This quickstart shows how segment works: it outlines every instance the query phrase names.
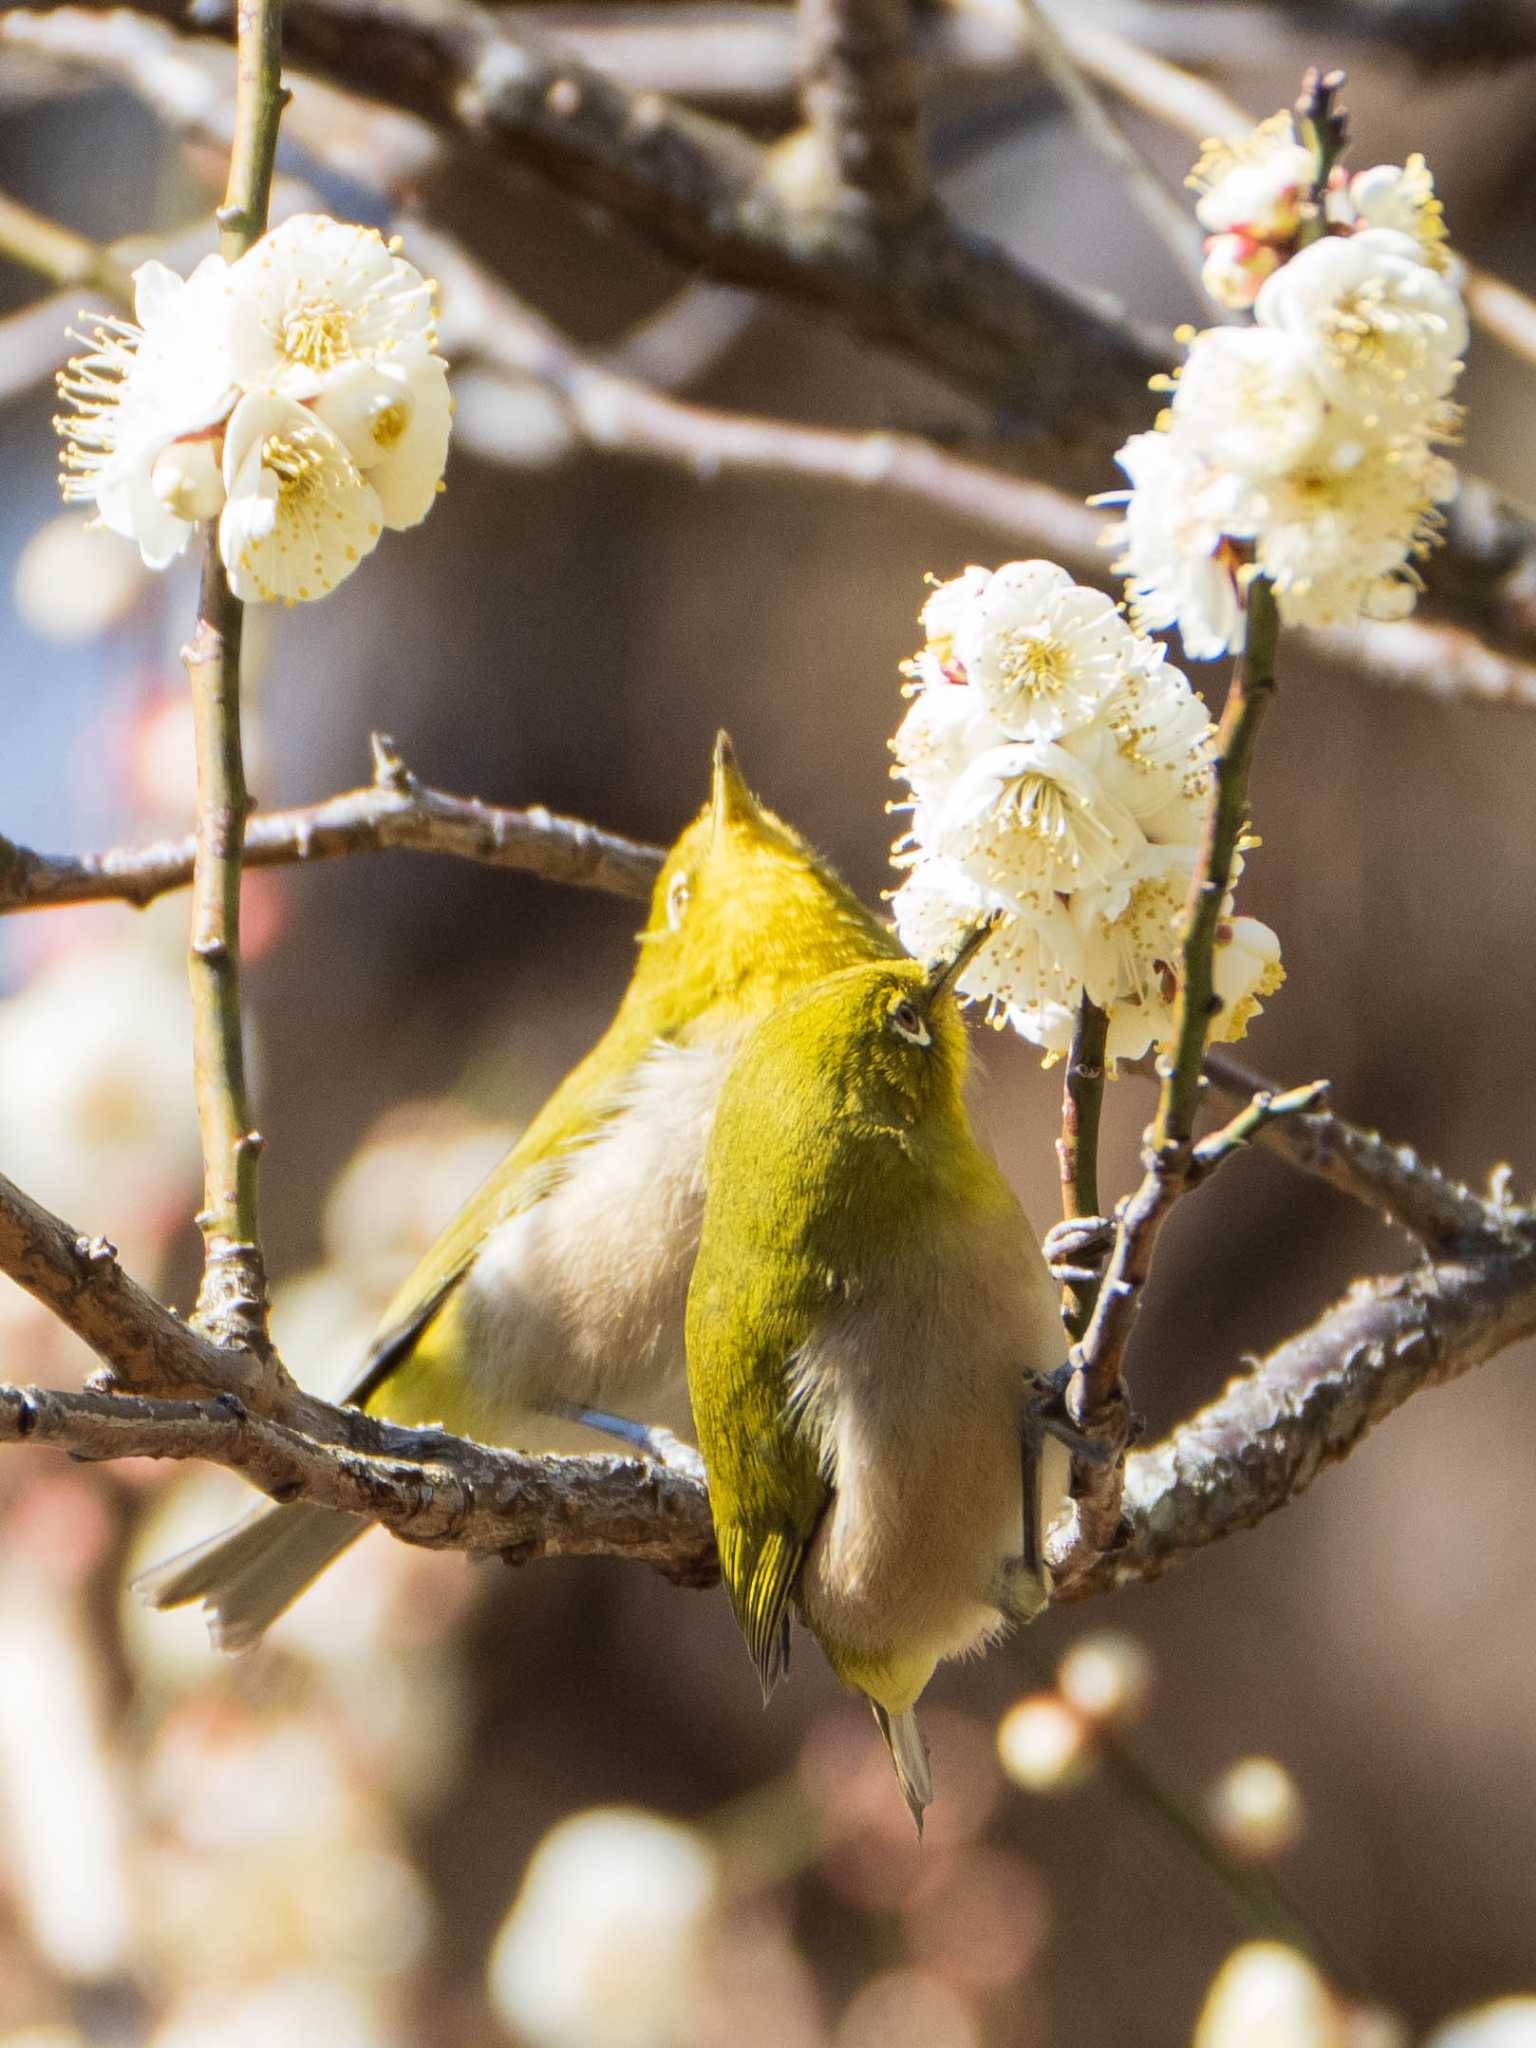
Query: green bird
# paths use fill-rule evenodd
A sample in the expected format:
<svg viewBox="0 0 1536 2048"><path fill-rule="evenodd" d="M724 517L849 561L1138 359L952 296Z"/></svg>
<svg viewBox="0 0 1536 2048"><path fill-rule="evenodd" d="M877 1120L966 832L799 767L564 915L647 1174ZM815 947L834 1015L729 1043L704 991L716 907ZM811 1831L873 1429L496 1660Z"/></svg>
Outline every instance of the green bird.
<svg viewBox="0 0 1536 2048"><path fill-rule="evenodd" d="M343 1398L402 1424L434 1423L491 1442L540 1448L559 1438L552 1417L612 1425L616 1416L687 1425L683 1315L702 1214L705 1147L724 1075L751 1025L787 996L839 967L898 955L897 943L796 832L753 798L722 733L716 743L710 799L672 848L658 877L632 976L612 1023L421 1260L394 1298ZM160 1609L203 1601L217 1646L246 1649L368 1525L343 1512L301 1503L257 1508L237 1525L142 1575L137 1589Z"/></svg>
<svg viewBox="0 0 1536 2048"><path fill-rule="evenodd" d="M725 1583L767 1696L786 1668L793 1606L843 1682L869 1699L918 1830L932 1783L913 1709L939 1661L973 1652L1049 1600L1044 1531L1067 1501L1069 1431L1058 1409L1066 1347L1055 1285L1015 1195L973 1132L963 1097L968 1047L950 987L991 927L983 927L937 969L905 959L854 964L791 997L746 1040L722 1092L707 1156L707 1200L686 1315L689 1384Z"/></svg>

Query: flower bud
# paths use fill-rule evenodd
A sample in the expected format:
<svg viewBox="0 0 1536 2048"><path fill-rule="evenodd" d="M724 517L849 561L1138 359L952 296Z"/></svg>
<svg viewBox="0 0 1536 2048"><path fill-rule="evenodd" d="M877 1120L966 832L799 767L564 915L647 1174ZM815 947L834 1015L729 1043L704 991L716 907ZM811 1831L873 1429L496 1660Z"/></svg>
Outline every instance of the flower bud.
<svg viewBox="0 0 1536 2048"><path fill-rule="evenodd" d="M216 516L224 503L225 492L220 463L220 447L211 437L202 437L172 441L156 459L151 472L151 486L160 503L178 519L196 523Z"/></svg>
<svg viewBox="0 0 1536 2048"><path fill-rule="evenodd" d="M1213 1982L1195 2029L1192 2048L1348 2048L1343 2015L1322 1977L1301 1953L1278 1943L1258 1942L1245 1945L1229 1956Z"/></svg>
<svg viewBox="0 0 1536 2048"><path fill-rule="evenodd" d="M1212 1824L1224 1844L1236 1855L1247 1861L1263 1861L1281 1854L1298 1840L1306 1824L1303 1803L1294 1779L1281 1763L1267 1756L1253 1756L1236 1762L1214 1786L1209 1803Z"/></svg>
<svg viewBox="0 0 1536 2048"><path fill-rule="evenodd" d="M1004 1715L997 1732L998 1755L1005 1773L1019 1788L1042 1795L1063 1792L1087 1779L1095 1765L1091 1725L1077 1709L1053 1693L1039 1693L1020 1700Z"/></svg>
<svg viewBox="0 0 1536 2048"><path fill-rule="evenodd" d="M1139 1719L1153 1682L1153 1660L1143 1646L1127 1634L1105 1631L1082 1638L1068 1650L1058 1666L1057 1679L1062 1698L1090 1722L1123 1723Z"/></svg>

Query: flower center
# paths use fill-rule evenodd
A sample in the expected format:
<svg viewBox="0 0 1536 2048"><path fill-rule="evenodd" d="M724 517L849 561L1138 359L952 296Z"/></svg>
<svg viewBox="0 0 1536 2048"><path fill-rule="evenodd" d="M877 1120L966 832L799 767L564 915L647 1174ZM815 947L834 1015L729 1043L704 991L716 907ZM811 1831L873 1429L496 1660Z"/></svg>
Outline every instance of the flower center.
<svg viewBox="0 0 1536 2048"><path fill-rule="evenodd" d="M334 300L321 298L294 307L284 314L279 333L280 346L288 360L317 372L326 372L351 353L348 316Z"/></svg>
<svg viewBox="0 0 1536 2048"><path fill-rule="evenodd" d="M320 450L309 444L302 431L289 434L275 434L266 438L262 446L261 464L278 478L280 503L285 511L292 511L304 505L322 489L321 472L324 466L324 456Z"/></svg>
<svg viewBox="0 0 1536 2048"><path fill-rule="evenodd" d="M402 400L396 400L383 406L374 416L371 422L371 434L376 445L382 452L389 452L397 445L409 425L410 407Z"/></svg>
<svg viewBox="0 0 1536 2048"><path fill-rule="evenodd" d="M1072 666L1070 653L1061 643L1018 628L1009 628L997 636L997 665L1004 679L1032 696L1041 697L1055 694L1067 680Z"/></svg>

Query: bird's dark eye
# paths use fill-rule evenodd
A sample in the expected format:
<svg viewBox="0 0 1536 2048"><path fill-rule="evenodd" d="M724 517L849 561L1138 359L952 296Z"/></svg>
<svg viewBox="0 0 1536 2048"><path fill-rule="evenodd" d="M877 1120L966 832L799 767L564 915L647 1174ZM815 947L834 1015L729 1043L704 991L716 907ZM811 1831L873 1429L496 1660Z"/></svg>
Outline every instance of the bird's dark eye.
<svg viewBox="0 0 1536 2048"><path fill-rule="evenodd" d="M690 899L691 887L688 875L679 872L672 878L667 897L667 913L669 926L674 931L679 929Z"/></svg>
<svg viewBox="0 0 1536 2048"><path fill-rule="evenodd" d="M906 1000L901 1000L894 1005L889 1013L892 1026L902 1037L919 1046L925 1046L931 1043L930 1034L922 1017L914 1004Z"/></svg>

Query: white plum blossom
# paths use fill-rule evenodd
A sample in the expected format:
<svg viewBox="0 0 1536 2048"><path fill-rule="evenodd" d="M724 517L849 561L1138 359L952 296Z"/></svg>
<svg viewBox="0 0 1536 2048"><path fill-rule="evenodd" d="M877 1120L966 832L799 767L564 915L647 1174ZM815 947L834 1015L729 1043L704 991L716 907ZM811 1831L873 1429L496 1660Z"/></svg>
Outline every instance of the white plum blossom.
<svg viewBox="0 0 1536 2048"><path fill-rule="evenodd" d="M1107 792L1082 762L1056 742L1007 742L979 756L965 767L934 822L933 850L956 860L1013 911L1037 909L1050 897L1090 886L1113 895L1124 892L1129 865L1144 843L1134 820Z"/></svg>
<svg viewBox="0 0 1536 2048"><path fill-rule="evenodd" d="M1090 768L1108 794L1126 810L1150 844L1193 843L1199 836L1211 780L1211 749L1214 732L1205 703L1192 689L1185 674L1166 660L1157 643L1137 641L1143 657L1128 667L1118 687L1094 720L1063 739L1062 745Z"/></svg>
<svg viewBox="0 0 1536 2048"><path fill-rule="evenodd" d="M224 445L224 479L227 495L220 519L220 547L234 593L243 599L295 601L321 597L336 586L377 543L383 526L379 497L354 464L344 443L303 404L271 392L255 392L242 399L229 423Z"/></svg>
<svg viewBox="0 0 1536 2048"><path fill-rule="evenodd" d="M1122 548L1112 567L1125 577L1132 624L1143 633L1178 627L1186 654L1193 660L1213 659L1243 643L1244 616L1236 578L1241 559L1232 542L1252 537L1251 492L1243 478L1210 465L1175 431L1153 431L1134 436L1118 451L1117 461L1130 480L1122 521L1108 531L1105 540Z"/></svg>
<svg viewBox="0 0 1536 2048"><path fill-rule="evenodd" d="M1309 193L1314 175L1314 154L1297 141L1289 114L1279 114L1265 121L1242 138L1208 140L1187 182L1202 192L1195 209L1200 224L1213 234L1237 230L1255 239L1282 240L1294 235L1300 222L1300 206Z"/></svg>
<svg viewBox="0 0 1536 2048"><path fill-rule="evenodd" d="M89 503L105 527L137 542L146 566L162 569L185 549L199 512L191 508L164 460L174 445L179 449L217 430L237 397L227 346L228 268L218 256L209 256L184 280L158 261L145 262L135 273L135 319L105 318L89 338L86 353L72 360L58 378L59 395L75 409L54 422L64 441L61 483L66 501Z"/></svg>
<svg viewBox="0 0 1536 2048"><path fill-rule="evenodd" d="M267 388L307 402L324 392L335 372L352 363L426 363L436 346L433 286L375 230L344 225L319 214L294 215L259 239L233 268L230 279L232 360L242 389Z"/></svg>
<svg viewBox="0 0 1536 2048"><path fill-rule="evenodd" d="M1451 281L1423 261L1419 243L1393 229L1367 228L1351 235L1323 237L1302 250L1271 277L1259 294L1254 314L1261 326L1296 336L1312 348L1317 376L1329 398L1349 410L1415 410L1447 397L1459 374L1469 332L1465 306Z"/></svg>
<svg viewBox="0 0 1536 2048"><path fill-rule="evenodd" d="M973 582L949 632L950 664L977 692L1007 738L1022 741L1053 740L1088 718L1114 689L1130 649L1131 632L1111 600L1099 591L1078 585L1057 564L1035 560L1004 565L981 586Z"/></svg>
<svg viewBox="0 0 1536 2048"><path fill-rule="evenodd" d="M1276 590L1283 618L1293 624L1327 626L1402 617L1413 609L1419 582L1412 563L1430 549L1444 522L1438 507L1456 493L1454 467L1423 441L1408 436L1399 441L1347 432L1333 436L1304 463L1260 486L1260 517L1254 560Z"/></svg>
<svg viewBox="0 0 1536 2048"><path fill-rule="evenodd" d="M1051 565L1030 561L989 573L972 567L936 591L921 615L929 640L907 669L913 701L892 743L897 775L911 790L909 828L893 854L906 876L891 898L898 933L914 958L937 959L988 912L1006 915L962 973L956 992L1053 1054L1066 1052L1084 994L1108 1010L1110 1057L1134 1057L1172 1035L1181 968L1183 921L1212 778L1213 731L1204 703L1158 645L1132 630L1113 607ZM1278 943L1267 928L1229 914L1218 945L1216 1037L1240 1037L1262 997L1280 982ZM1033 683L1046 675L1059 687L1036 695L1007 674L1003 662L1016 655ZM1055 736L1016 738L1009 732L1044 716Z"/></svg>
<svg viewBox="0 0 1536 2048"><path fill-rule="evenodd" d="M445 364L436 351L433 286L376 231L300 214L267 233L233 265L211 256L185 281L157 262L135 272L137 320L105 322L59 383L75 411L55 423L66 438L64 495L91 503L103 524L137 541L146 564L162 568L185 548L197 523L218 519L221 551L238 596L291 602L325 595L373 548L382 527L407 528L423 520L441 487L452 414Z"/></svg>
<svg viewBox="0 0 1536 2048"><path fill-rule="evenodd" d="M1191 180L1204 191L1196 211L1209 229L1206 282L1219 304L1252 309L1255 325L1213 328L1188 338L1188 358L1172 384L1173 399L1152 432L1132 436L1116 457L1131 482L1121 519L1105 538L1116 546L1133 624L1143 632L1177 628L1187 656L1201 661L1244 647L1246 593L1255 576L1268 583L1285 624L1339 627L1406 616L1422 588L1418 564L1440 537L1457 478L1441 449L1457 435L1461 413L1452 400L1469 334L1459 265L1448 250L1440 202L1422 156L1347 177L1336 165L1319 193L1316 160L1281 114L1235 143L1209 145Z"/></svg>
<svg viewBox="0 0 1536 2048"><path fill-rule="evenodd" d="M1448 246L1442 205L1435 192L1433 177L1422 154L1413 153L1402 166L1382 164L1360 172L1328 195L1328 218L1344 226L1388 229L1403 233L1418 243L1421 261L1436 270L1449 273L1455 263Z"/></svg>
<svg viewBox="0 0 1536 2048"><path fill-rule="evenodd" d="M1233 311L1250 309L1265 281L1284 261L1284 252L1272 244L1239 232L1226 232L1206 238L1201 275L1202 287L1217 304Z"/></svg>
<svg viewBox="0 0 1536 2048"><path fill-rule="evenodd" d="M520 1891L495 1940L488 1963L490 2000L500 2018L528 2048L669 2048L684 2036L710 1951L720 1892L718 1857L700 1832L639 1809L592 1809L561 1820L540 1842L528 1865Z"/></svg>
<svg viewBox="0 0 1536 2048"><path fill-rule="evenodd" d="M1262 327L1224 327L1204 331L1194 338L1176 384L1171 411L1184 444L1211 465L1250 478L1278 475L1306 454L1322 431L1326 404L1306 341Z"/></svg>

